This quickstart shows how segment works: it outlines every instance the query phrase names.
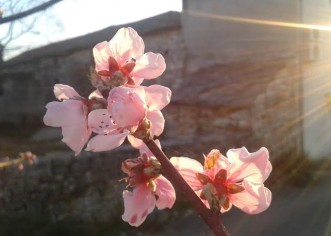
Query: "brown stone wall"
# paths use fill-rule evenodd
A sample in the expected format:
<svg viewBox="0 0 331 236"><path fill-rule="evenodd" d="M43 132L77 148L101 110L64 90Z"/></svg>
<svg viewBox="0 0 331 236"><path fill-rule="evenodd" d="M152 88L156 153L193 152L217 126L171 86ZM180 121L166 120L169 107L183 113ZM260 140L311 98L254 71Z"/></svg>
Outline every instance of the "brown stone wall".
<svg viewBox="0 0 331 236"><path fill-rule="evenodd" d="M268 147L271 151L273 157L280 156L284 151L292 149L297 150L300 136L300 123L298 119L300 114L299 93L299 70L297 59L295 57L260 61L253 61L247 60L231 63L208 66L192 73L185 74L180 87L173 89L173 101L165 111L167 129L164 135L164 139L184 140L188 143L195 143L192 147L195 151L207 153L214 146L224 151L230 148L245 146L253 151L262 146Z"/></svg>

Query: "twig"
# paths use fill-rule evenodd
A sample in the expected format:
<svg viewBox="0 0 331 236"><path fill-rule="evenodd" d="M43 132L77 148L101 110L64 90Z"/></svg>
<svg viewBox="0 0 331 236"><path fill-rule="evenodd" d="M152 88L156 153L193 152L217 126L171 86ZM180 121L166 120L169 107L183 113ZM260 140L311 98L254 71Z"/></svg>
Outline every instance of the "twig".
<svg viewBox="0 0 331 236"><path fill-rule="evenodd" d="M156 144L153 140L144 139L143 141L150 150L158 160L161 163L163 171L163 175L173 183L182 193L186 200L188 200L196 211L203 219L213 232L215 236L231 236L227 230L224 226L221 221L221 216L220 212L214 212L207 208L191 188L171 163L168 158L163 152Z"/></svg>
<svg viewBox="0 0 331 236"><path fill-rule="evenodd" d="M40 11L44 10L53 5L63 0L51 0L49 1L44 3L30 9L13 15L6 17L0 18L0 24L2 24L14 21L21 18L25 17Z"/></svg>

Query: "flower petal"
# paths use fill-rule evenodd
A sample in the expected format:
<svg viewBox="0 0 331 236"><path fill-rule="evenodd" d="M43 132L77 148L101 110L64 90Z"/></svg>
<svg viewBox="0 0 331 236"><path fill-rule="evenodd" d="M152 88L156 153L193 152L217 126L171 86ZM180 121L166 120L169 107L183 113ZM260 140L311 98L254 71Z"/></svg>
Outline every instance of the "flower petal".
<svg viewBox="0 0 331 236"><path fill-rule="evenodd" d="M152 135L158 136L161 135L164 129L165 120L161 111L153 111L151 112L147 112L147 119L151 121L151 131Z"/></svg>
<svg viewBox="0 0 331 236"><path fill-rule="evenodd" d="M128 140L133 147L137 149L139 149L139 151L141 155L145 153L148 157L154 156L154 155L144 143L141 139L135 138L134 136L130 135L128 135ZM159 140L158 139L154 140L154 141L161 150L161 145Z"/></svg>
<svg viewBox="0 0 331 236"><path fill-rule="evenodd" d="M141 146L144 145L142 140L134 137L135 136L129 135L128 136L128 140L132 146L133 147L137 149L140 149Z"/></svg>
<svg viewBox="0 0 331 236"><path fill-rule="evenodd" d="M245 147L241 147L243 148L229 150L227 153L228 158L231 164L231 166L228 172L228 179L232 182L238 182L244 179L253 183L263 183L268 177L272 169L271 162L270 164L268 150L264 147L260 148L257 152L249 153Z"/></svg>
<svg viewBox="0 0 331 236"><path fill-rule="evenodd" d="M140 85L143 81L145 79L136 77L131 77L131 79L135 82L133 83L137 86Z"/></svg>
<svg viewBox="0 0 331 236"><path fill-rule="evenodd" d="M146 187L147 186L142 184L134 189L132 192L128 191L124 191L123 193L124 205L125 210L123 216L122 214L122 219L127 222L132 226L133 226L137 227L143 223L149 213L150 213L154 210L156 200L154 194Z"/></svg>
<svg viewBox="0 0 331 236"><path fill-rule="evenodd" d="M113 134L107 135L97 135L94 137L90 139L85 150L88 151L99 152L104 151L108 151L120 146L124 141L126 137L129 133L127 130L122 133Z"/></svg>
<svg viewBox="0 0 331 236"><path fill-rule="evenodd" d="M62 141L68 145L75 152L75 156L79 154L86 143L91 133L87 126L87 109L83 102L75 100L66 100L62 102L51 102L46 105L47 110L43 120L46 125L54 127L61 127L63 137Z"/></svg>
<svg viewBox="0 0 331 236"><path fill-rule="evenodd" d="M203 173L203 167L199 161L186 157L173 157L169 160L179 172L192 189L195 191L202 189L203 186L199 181L196 176L196 173Z"/></svg>
<svg viewBox="0 0 331 236"><path fill-rule="evenodd" d="M93 49L93 54L95 62L96 69L97 73L99 71L103 71L103 70L107 71L109 70L109 66L108 59L110 56L113 57L115 57L114 56L110 49L107 41L103 41L103 42L97 44Z"/></svg>
<svg viewBox="0 0 331 236"><path fill-rule="evenodd" d="M243 211L249 214L257 214L261 212L266 210L270 205L272 196L271 191L262 184L251 183L247 181L243 181L243 185L245 189L245 190L239 193L233 194L231 194L228 196L233 205L234 205Z"/></svg>
<svg viewBox="0 0 331 236"><path fill-rule="evenodd" d="M54 87L54 93L56 98L61 101L61 100L65 100L73 98L81 98L81 97L75 90L75 89L67 85L61 84L55 84Z"/></svg>
<svg viewBox="0 0 331 236"><path fill-rule="evenodd" d="M156 191L155 193L158 197L156 203L157 208L160 210L166 208L172 208L173 204L174 205L176 198L175 190L170 181L165 178L165 177L162 175L155 179L156 185Z"/></svg>
<svg viewBox="0 0 331 236"><path fill-rule="evenodd" d="M123 28L119 29L115 35L109 42L109 47L113 54L115 59L118 63L121 66L125 63L132 58L136 59L144 53L145 46L143 40L134 29L133 29L129 27L127 28Z"/></svg>
<svg viewBox="0 0 331 236"><path fill-rule="evenodd" d="M116 125L107 109L97 109L92 111L91 111L88 116L88 125L90 129L94 132L98 134L105 134L118 133L117 130L118 126Z"/></svg>
<svg viewBox="0 0 331 236"><path fill-rule="evenodd" d="M147 108L144 100L145 96L143 89L123 87L116 87L110 91L108 99L108 110L112 116L113 119L119 127L126 127L139 124L141 120L145 117Z"/></svg>
<svg viewBox="0 0 331 236"><path fill-rule="evenodd" d="M161 110L162 109L167 105L169 104L171 97L171 91L169 88L159 85L152 85L148 87L144 87L146 95L146 102L149 111Z"/></svg>
<svg viewBox="0 0 331 236"><path fill-rule="evenodd" d="M153 79L158 77L162 75L166 68L166 64L164 59L162 55L158 53L157 54L150 52L149 52L136 59L136 64L131 73L130 74L135 77L140 78L149 79Z"/></svg>
<svg viewBox="0 0 331 236"><path fill-rule="evenodd" d="M98 89L94 91L89 95L88 99L89 98L90 99L94 98L98 98L103 99L103 97L100 91Z"/></svg>

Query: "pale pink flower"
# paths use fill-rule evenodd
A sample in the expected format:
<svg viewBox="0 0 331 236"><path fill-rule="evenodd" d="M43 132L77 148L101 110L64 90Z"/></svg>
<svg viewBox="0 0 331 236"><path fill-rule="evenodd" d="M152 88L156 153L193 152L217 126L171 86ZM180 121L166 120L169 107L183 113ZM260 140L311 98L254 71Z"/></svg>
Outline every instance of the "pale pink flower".
<svg viewBox="0 0 331 236"><path fill-rule="evenodd" d="M150 120L152 125L151 130L152 135L158 136L163 132L165 120L160 110L164 108L170 102L171 94L171 90L166 87L158 85L153 85L148 87L143 86L135 87L117 87L111 90L109 94L108 101L108 110L117 125L124 128L136 125L139 125L143 118Z"/></svg>
<svg viewBox="0 0 331 236"><path fill-rule="evenodd" d="M140 146L141 157L124 161L122 165L122 170L128 174L127 181L129 185L134 190L130 191L127 190L123 191L124 206L125 210L122 219L131 225L137 227L143 223L147 216L149 214L154 210L155 206L159 209L171 208L174 204L176 197L175 191L170 181L160 174L161 170L161 165L153 156L149 156L151 153L144 144Z"/></svg>
<svg viewBox="0 0 331 236"><path fill-rule="evenodd" d="M93 53L96 66L95 67L96 72L105 79L111 79L115 77L122 76L129 78L129 83L137 85L141 84L143 79L153 79L159 77L164 71L166 67L165 61L162 55L150 52L144 53L145 46L142 38L137 33L135 30L129 27L130 28L123 28L119 29L113 38L109 42L105 41L98 44L93 48Z"/></svg>
<svg viewBox="0 0 331 236"><path fill-rule="evenodd" d="M97 109L92 111L88 115L88 126L96 135L90 139L85 150L88 151L98 152L103 151L108 151L113 149L121 145L129 134L128 130L120 127L115 123L107 109Z"/></svg>
<svg viewBox="0 0 331 236"><path fill-rule="evenodd" d="M87 127L87 121L88 107L81 96L71 87L66 85L60 84L56 84L54 87L54 95L62 102L56 102L58 101L51 102L46 105L47 110L43 120L46 125L54 127L61 127L63 137L62 141L68 145L75 153L75 156L79 154L89 138L91 134L91 130Z"/></svg>
<svg viewBox="0 0 331 236"><path fill-rule="evenodd" d="M196 160L185 157L172 157L171 161L176 168L191 187L201 198L208 207L226 212L234 205L243 211L250 214L257 214L267 209L271 202L271 193L269 189L265 187L263 183L268 177L272 169L269 157L268 150L264 147L253 153L249 153L245 147L237 149L230 149L227 153L227 158L220 154L218 150L212 150L205 158L204 167Z"/></svg>
<svg viewBox="0 0 331 236"><path fill-rule="evenodd" d="M146 104L144 100L144 91L142 87L132 88L126 87L117 87L111 90L109 94L108 101L108 109L112 115L114 120L119 126L123 127L127 127L137 125L141 122L146 115L147 109Z"/></svg>
<svg viewBox="0 0 331 236"><path fill-rule="evenodd" d="M110 115L107 109L94 109L93 106L101 106L95 98L103 99L101 95L98 91L95 91L86 99L80 96L72 87L61 84L56 84L54 87L55 96L62 102L53 101L46 105L47 110L44 119L44 123L49 126L62 128L63 142L65 143L78 155L86 144L87 143L86 151L106 151L114 149L122 144L130 132L124 128L121 128L116 125ZM95 136L90 139L92 132L96 134Z"/></svg>
<svg viewBox="0 0 331 236"><path fill-rule="evenodd" d="M162 175L154 180L155 184L155 191L149 188L148 184L141 184L135 187L133 191L129 191L127 190L123 191L124 206L125 208L124 214L122 215L122 219L130 224L130 225L138 227L140 225L144 222L148 214L149 214L154 210L155 206L160 210L167 208L172 208L176 198L174 189L171 183Z"/></svg>
<svg viewBox="0 0 331 236"><path fill-rule="evenodd" d="M166 106L170 102L171 94L171 90L166 87L158 85L153 85L148 87L141 86L137 87L126 87L122 86L114 88L110 91L108 99L108 109L98 109L89 113L88 118L88 126L97 135L91 139L87 145L86 151L94 151L94 152L110 150L121 145L127 136L130 143L134 146L141 145L142 141L139 139L132 136L130 131L133 126L138 126L143 119L146 118L151 122L151 126L150 131L153 136L158 136L163 132L165 120L160 110Z"/></svg>

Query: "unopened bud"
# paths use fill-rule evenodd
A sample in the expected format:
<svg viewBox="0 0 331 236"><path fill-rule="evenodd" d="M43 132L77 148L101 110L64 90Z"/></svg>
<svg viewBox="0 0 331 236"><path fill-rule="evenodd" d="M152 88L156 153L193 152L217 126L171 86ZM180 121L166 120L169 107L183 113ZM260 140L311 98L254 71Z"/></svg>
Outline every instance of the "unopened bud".
<svg viewBox="0 0 331 236"><path fill-rule="evenodd" d="M149 120L145 117L141 122L135 132L131 134L137 138L142 139L152 139L152 135L150 131L152 124Z"/></svg>
<svg viewBox="0 0 331 236"><path fill-rule="evenodd" d="M17 166L18 170L22 171L24 169L24 165L22 163L18 163Z"/></svg>
<svg viewBox="0 0 331 236"><path fill-rule="evenodd" d="M121 168L123 172L128 174L131 173L132 169L134 168L138 169L137 168L144 166L143 165L142 161L138 158L133 158L135 159L128 159L122 162L122 166Z"/></svg>

